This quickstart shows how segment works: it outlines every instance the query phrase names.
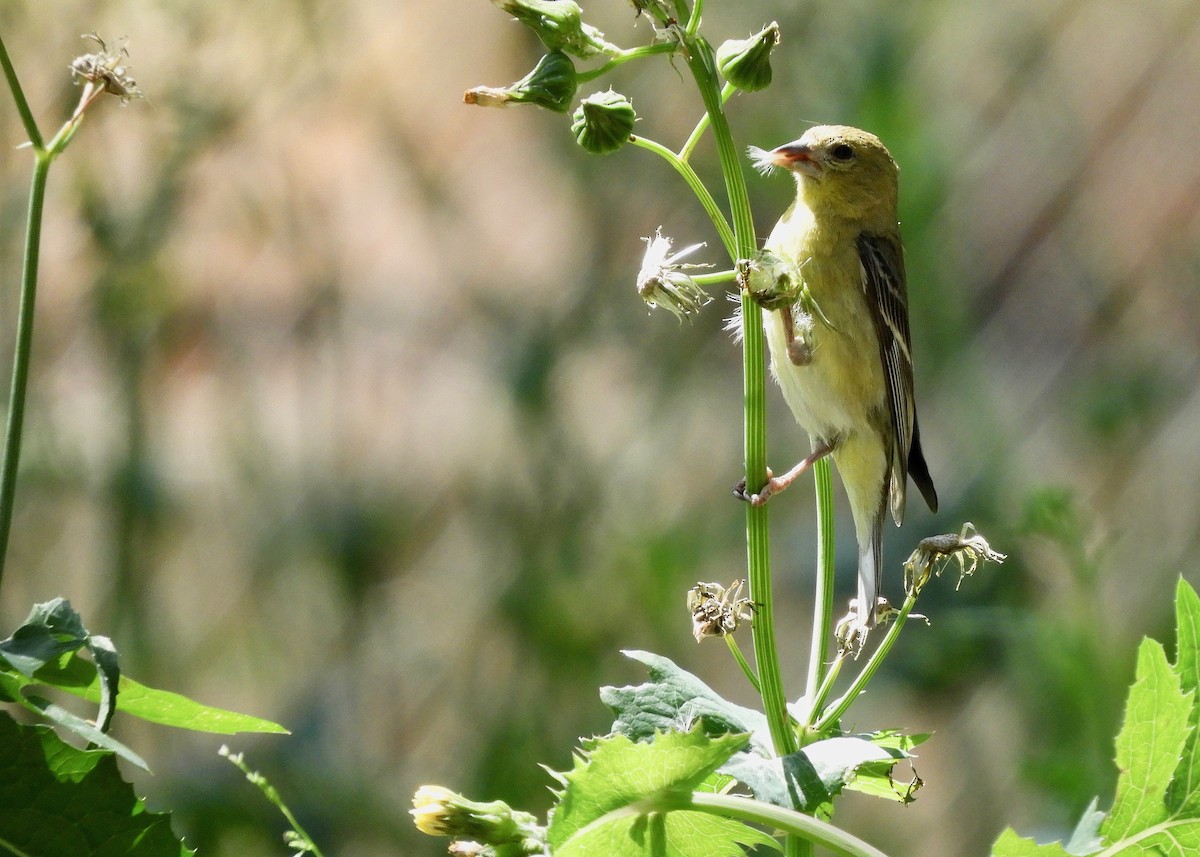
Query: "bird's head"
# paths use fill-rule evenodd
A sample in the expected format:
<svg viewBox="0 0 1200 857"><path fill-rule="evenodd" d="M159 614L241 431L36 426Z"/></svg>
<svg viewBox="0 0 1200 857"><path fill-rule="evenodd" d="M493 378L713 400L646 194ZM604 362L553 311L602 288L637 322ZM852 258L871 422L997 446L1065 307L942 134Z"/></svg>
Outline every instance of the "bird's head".
<svg viewBox="0 0 1200 857"><path fill-rule="evenodd" d="M809 129L802 137L758 156L758 166L766 168L778 167L790 170L796 176L799 193L805 204L815 212L856 219L891 221L895 225L898 187L898 167L881 141L873 134L848 126L818 126Z"/></svg>

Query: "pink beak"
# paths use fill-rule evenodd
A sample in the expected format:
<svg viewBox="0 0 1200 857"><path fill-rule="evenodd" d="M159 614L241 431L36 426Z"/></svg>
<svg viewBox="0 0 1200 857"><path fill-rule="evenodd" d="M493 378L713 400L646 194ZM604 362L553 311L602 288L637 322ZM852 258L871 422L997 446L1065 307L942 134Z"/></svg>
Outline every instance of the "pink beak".
<svg viewBox="0 0 1200 857"><path fill-rule="evenodd" d="M803 173L809 176L817 176L821 171L821 166L813 157L813 151L810 146L797 142L792 142L778 147L770 151L771 161L775 166Z"/></svg>

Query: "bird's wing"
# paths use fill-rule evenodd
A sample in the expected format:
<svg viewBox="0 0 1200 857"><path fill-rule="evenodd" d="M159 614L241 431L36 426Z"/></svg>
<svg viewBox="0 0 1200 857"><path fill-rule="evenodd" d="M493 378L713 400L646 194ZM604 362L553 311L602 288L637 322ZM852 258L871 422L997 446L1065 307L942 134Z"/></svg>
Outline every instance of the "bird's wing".
<svg viewBox="0 0 1200 857"><path fill-rule="evenodd" d="M909 453L912 442L915 419L913 368L903 250L898 238L864 233L858 236L857 246L861 267L863 288L874 323L888 393L887 398L893 438L890 496L892 516L899 526L903 517Z"/></svg>

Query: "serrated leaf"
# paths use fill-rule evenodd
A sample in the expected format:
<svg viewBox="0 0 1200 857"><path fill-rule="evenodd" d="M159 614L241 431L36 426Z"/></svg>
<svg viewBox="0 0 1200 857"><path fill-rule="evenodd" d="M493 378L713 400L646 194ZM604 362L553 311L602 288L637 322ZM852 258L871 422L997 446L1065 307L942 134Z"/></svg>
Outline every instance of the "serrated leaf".
<svg viewBox="0 0 1200 857"><path fill-rule="evenodd" d="M684 810L669 812L657 831L648 819L661 816L664 810L686 798L733 754L748 744L749 735L726 735L710 738L698 729L691 732L661 732L649 742L636 742L621 733L586 743L584 755L576 758L575 768L559 777L565 786L550 821L546 837L554 854L602 853L614 857L647 853L707 856L739 853L743 844L766 844L774 840L742 823L720 819L718 826L692 817L700 814ZM669 850L652 852L653 838L660 835L670 838Z"/></svg>
<svg viewBox="0 0 1200 857"><path fill-rule="evenodd" d="M1181 689L1192 694L1192 703L1188 721L1191 728L1184 750L1167 795L1167 805L1172 812L1194 815L1200 814L1200 598L1194 588L1180 577L1176 592L1177 641L1174 671L1180 682Z"/></svg>
<svg viewBox="0 0 1200 857"><path fill-rule="evenodd" d="M122 675L119 680L120 711L157 724L203 732L228 735L247 732L289 734L284 727L268 720L206 705L176 693L150 688ZM102 700L101 683L94 665L77 656L69 656L48 664L36 673L35 679L37 683L57 688L93 702Z"/></svg>
<svg viewBox="0 0 1200 857"><path fill-rule="evenodd" d="M1188 721L1191 710L1191 697L1182 692L1179 678L1169 666L1161 644L1146 638L1139 648L1135 683L1129 693L1124 722L1116 741L1116 760L1119 772L1114 806L1100 829L1107 843L1115 843L1167 820L1169 812L1164 800L1189 732Z"/></svg>
<svg viewBox="0 0 1200 857"><path fill-rule="evenodd" d="M667 658L645 651L628 650L623 652L626 656L648 666L651 681L642 685L619 687L602 687L600 693L601 700L617 714L612 730L638 741L647 739L658 732L688 730L701 721L707 734L750 733L753 747L765 754L771 753L772 744L766 719L762 713L727 701L694 675L679 667Z"/></svg>
<svg viewBox="0 0 1200 857"><path fill-rule="evenodd" d="M929 739L933 733L918 733L910 735L894 729L857 736L889 752L890 759L884 762L866 763L859 767L852 778L845 784L845 788L862 794L907 804L913 802L922 782L913 771L911 780L896 779L893 775L893 768L898 760L911 757L911 750Z"/></svg>
<svg viewBox="0 0 1200 857"><path fill-rule="evenodd" d="M1021 837L1010 828L1004 830L993 846L992 857L1070 857L1061 844L1057 842L1046 844L1038 844L1034 840Z"/></svg>
<svg viewBox="0 0 1200 857"><path fill-rule="evenodd" d="M0 712L0 839L0 843L14 853L53 857L190 857L194 854L172 832L168 815L150 812L121 777L111 753L97 750L79 750L62 742L48 726L22 726Z"/></svg>

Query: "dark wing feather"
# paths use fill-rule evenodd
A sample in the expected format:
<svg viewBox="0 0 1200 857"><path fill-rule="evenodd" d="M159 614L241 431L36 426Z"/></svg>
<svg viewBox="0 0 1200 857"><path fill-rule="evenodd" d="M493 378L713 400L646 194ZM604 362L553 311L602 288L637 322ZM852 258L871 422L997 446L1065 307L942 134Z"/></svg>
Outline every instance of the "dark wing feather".
<svg viewBox="0 0 1200 857"><path fill-rule="evenodd" d="M862 233L857 240L864 292L874 323L887 390L887 398L893 438L890 496L892 516L898 525L902 522L910 454L916 422L911 345L903 251L897 238ZM915 477L921 468L913 468Z"/></svg>

